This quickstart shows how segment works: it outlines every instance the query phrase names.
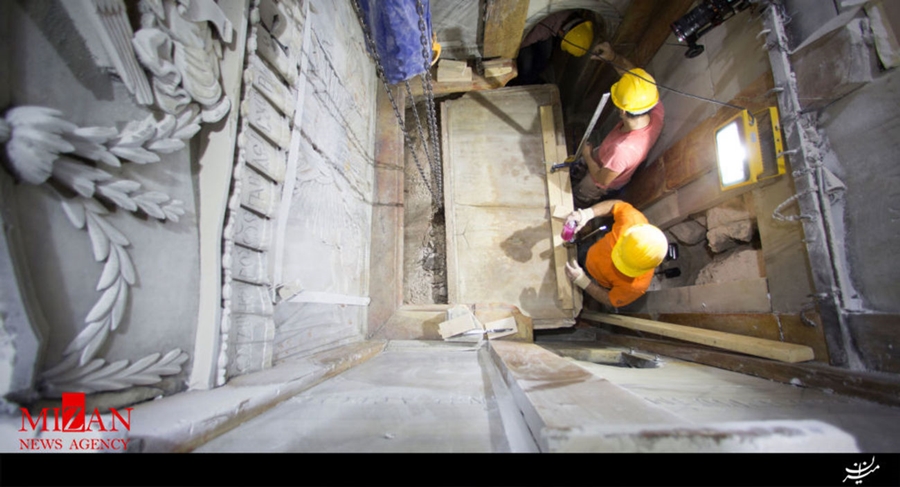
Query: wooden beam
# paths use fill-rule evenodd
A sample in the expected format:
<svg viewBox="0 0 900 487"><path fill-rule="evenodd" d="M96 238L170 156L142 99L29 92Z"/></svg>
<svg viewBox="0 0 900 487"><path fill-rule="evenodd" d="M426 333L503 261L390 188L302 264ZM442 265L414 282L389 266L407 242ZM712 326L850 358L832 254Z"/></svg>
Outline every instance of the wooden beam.
<svg viewBox="0 0 900 487"><path fill-rule="evenodd" d="M491 58L498 57L514 59L517 55L524 31L529 2L518 0L486 0L487 4L485 9L484 30L484 45L483 50L485 58Z"/></svg>
<svg viewBox="0 0 900 487"><path fill-rule="evenodd" d="M893 406L900 406L900 378L886 374L852 371L817 363L795 364L784 363L733 354L709 349L705 347L688 344L674 343L666 341L633 337L617 334L598 334L598 340L609 345L632 348L758 377L798 386L810 387L866 399Z"/></svg>
<svg viewBox="0 0 900 487"><path fill-rule="evenodd" d="M606 323L631 329L691 342L785 362L793 363L814 360L814 353L812 348L806 346L710 330L701 329L626 316L585 311L580 315L584 319Z"/></svg>
<svg viewBox="0 0 900 487"><path fill-rule="evenodd" d="M652 2L657 6L634 50L627 57L637 66L644 66L649 63L664 43L671 33L670 24L688 12L695 0L668 0L664 2Z"/></svg>
<svg viewBox="0 0 900 487"><path fill-rule="evenodd" d="M548 196L548 203L552 215L554 207L567 209L573 207L570 185L567 195L564 189L565 184L568 180L568 170L552 172L551 166L562 161L556 139L556 125L554 121L554 110L552 105L540 106L540 115L542 130L544 154L546 169ZM566 310L574 309L573 294L573 287L565 273L565 264L568 258L568 251L561 236L564 224L561 220L551 216L550 221L551 227L554 262L558 296L562 308Z"/></svg>
<svg viewBox="0 0 900 487"><path fill-rule="evenodd" d="M438 97L454 93L460 93L472 91L490 90L503 87L518 74L516 64L513 59L501 59L491 65L491 72L504 72L495 76L485 76L472 72L470 81L454 81L436 82L434 72L432 78L432 91L435 97ZM423 92L420 77L410 80L411 92L418 103L423 96Z"/></svg>

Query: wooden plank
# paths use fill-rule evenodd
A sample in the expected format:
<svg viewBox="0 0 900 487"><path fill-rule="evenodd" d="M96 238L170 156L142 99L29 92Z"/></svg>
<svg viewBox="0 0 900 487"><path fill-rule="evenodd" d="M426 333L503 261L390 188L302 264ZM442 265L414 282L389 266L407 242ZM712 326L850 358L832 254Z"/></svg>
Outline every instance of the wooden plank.
<svg viewBox="0 0 900 487"><path fill-rule="evenodd" d="M815 359L813 349L807 346L738 335L710 330L706 330L620 315L615 315L586 311L581 314L582 319L597 321L627 328L691 342L776 360L792 363L807 361Z"/></svg>
<svg viewBox="0 0 900 487"><path fill-rule="evenodd" d="M497 60L497 64L492 67L492 75L481 75L473 71L470 81L455 81L439 82L435 80L433 75L432 89L434 96L438 97L454 93L459 93L473 91L491 90L505 87L507 83L518 75L515 60L509 59ZM410 81L412 94L417 102L423 100L422 81L418 78ZM503 74L493 74L502 70Z"/></svg>
<svg viewBox="0 0 900 487"><path fill-rule="evenodd" d="M738 313L717 314L701 313L661 313L656 319L668 323L743 335L771 340L779 340L780 334L778 320L774 314Z"/></svg>
<svg viewBox="0 0 900 487"><path fill-rule="evenodd" d="M886 374L853 371L816 363L793 364L772 361L714 350L695 345L669 342L664 340L645 339L616 334L600 334L597 339L606 344L632 348L658 354L793 385L822 389L826 391L853 396L893 406L900 406L900 378Z"/></svg>
<svg viewBox="0 0 900 487"><path fill-rule="evenodd" d="M485 9L484 30L484 43L483 50L485 58L499 57L512 59L516 58L523 34L529 3L519 0L486 0L487 4Z"/></svg>
<svg viewBox="0 0 900 487"><path fill-rule="evenodd" d="M559 159L560 152L556 139L556 127L553 106L540 106L540 113L545 163L546 167L548 199L551 208L556 207L566 208L565 199L563 192L564 182L560 181L560 174L564 172L568 176L568 171L551 172L552 165L563 161L565 159ZM561 220L551 217L550 222L557 290L557 294L562 308L568 310L574 308L573 297L573 287L565 273L565 265L569 254L561 235L564 224ZM571 197L569 197L569 206L571 206ZM568 182L568 177L564 178Z"/></svg>

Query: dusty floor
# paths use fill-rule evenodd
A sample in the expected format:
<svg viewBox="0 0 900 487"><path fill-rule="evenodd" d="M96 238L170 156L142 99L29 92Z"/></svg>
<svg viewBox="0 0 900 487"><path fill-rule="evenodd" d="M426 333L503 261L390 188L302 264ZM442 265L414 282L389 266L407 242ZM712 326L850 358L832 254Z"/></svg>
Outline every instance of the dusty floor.
<svg viewBox="0 0 900 487"><path fill-rule="evenodd" d="M404 186L404 304L447 304L445 231L442 211L437 213L432 195L425 183L413 157L407 148L406 156ZM433 185L432 170L421 143L415 115L410 107L406 112L407 129L418 156L419 165L429 183ZM425 137L431 148L425 103L420 103L416 106Z"/></svg>

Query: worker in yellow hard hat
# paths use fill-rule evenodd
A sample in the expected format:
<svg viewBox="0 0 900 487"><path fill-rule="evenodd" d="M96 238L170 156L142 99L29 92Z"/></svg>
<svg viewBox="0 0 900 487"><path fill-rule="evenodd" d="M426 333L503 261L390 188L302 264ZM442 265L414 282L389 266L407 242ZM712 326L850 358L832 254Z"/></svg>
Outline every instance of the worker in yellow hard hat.
<svg viewBox="0 0 900 487"><path fill-rule="evenodd" d="M663 127L664 108L659 99L659 93L653 77L643 69L635 67L629 60L615 53L608 42L602 42L592 52L592 59L610 62L622 77L610 88L610 99L618 111L620 121L598 147L594 148L591 143L585 143L581 156L586 166L587 174L580 178L573 170L573 193L576 208L584 208L604 198L614 197L630 180L633 174L658 139Z"/></svg>
<svg viewBox="0 0 900 487"><path fill-rule="evenodd" d="M601 304L611 308L623 307L633 302L645 293L651 283L655 268L665 260L669 247L666 237L660 229L650 224L644 215L630 204L620 200L605 200L590 207L574 211L566 221L576 223L576 232L582 228L593 218L612 216L613 222L610 230L584 253L580 264L577 260L566 263L566 274L574 283Z"/></svg>
<svg viewBox="0 0 900 487"><path fill-rule="evenodd" d="M547 16L539 22L525 35L521 44L517 58L517 68L518 76L510 82L508 86L537 84L541 82L540 75L546 68L552 55L556 39L558 38L562 50L576 57L584 56L590 52L594 38L594 29L593 22L585 19L578 11L564 10Z"/></svg>

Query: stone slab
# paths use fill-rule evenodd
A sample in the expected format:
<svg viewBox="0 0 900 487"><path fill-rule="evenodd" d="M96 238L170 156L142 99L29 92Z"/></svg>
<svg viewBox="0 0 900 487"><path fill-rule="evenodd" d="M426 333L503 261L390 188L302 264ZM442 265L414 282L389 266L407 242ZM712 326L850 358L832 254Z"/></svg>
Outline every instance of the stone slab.
<svg viewBox="0 0 900 487"><path fill-rule="evenodd" d="M685 424L680 418L644 401L583 368L537 345L512 342L495 341L490 343L493 358L524 416L526 421L542 452L554 452L557 445L552 437L558 432L573 428L596 426L613 423L621 423L637 425L660 423L674 426Z"/></svg>
<svg viewBox="0 0 900 487"><path fill-rule="evenodd" d="M442 105L445 204L446 208L448 296L451 303L499 302L516 306L526 315L535 319L572 319L558 304L557 279L552 259L552 245L540 111L540 106L553 105L556 119L561 118L556 87L541 86L502 89L490 92L473 93ZM564 139L560 124L556 124L556 143L560 146Z"/></svg>
<svg viewBox="0 0 900 487"><path fill-rule="evenodd" d="M757 278L710 285L679 287L646 292L646 299L641 309L631 310L635 312L664 313L764 313L772 312L766 278Z"/></svg>
<svg viewBox="0 0 900 487"><path fill-rule="evenodd" d="M241 424L300 392L367 360L381 352L385 345L384 341L370 341L332 350L314 355L263 371L249 374L233 379L226 385L212 390L202 391L192 391L137 405L134 409L130 437L142 442L141 452L187 452L193 450L216 436Z"/></svg>
<svg viewBox="0 0 900 487"><path fill-rule="evenodd" d="M504 431L499 421L493 421L485 392L485 378L476 352L467 345L392 342L383 352L366 362L298 395L199 448L199 452L492 452L504 443Z"/></svg>

